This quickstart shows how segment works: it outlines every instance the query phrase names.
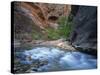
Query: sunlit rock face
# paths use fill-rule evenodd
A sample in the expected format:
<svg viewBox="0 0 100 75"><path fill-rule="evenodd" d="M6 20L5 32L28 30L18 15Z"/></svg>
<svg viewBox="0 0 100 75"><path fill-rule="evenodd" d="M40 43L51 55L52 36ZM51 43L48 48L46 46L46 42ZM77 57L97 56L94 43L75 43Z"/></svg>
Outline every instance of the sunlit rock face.
<svg viewBox="0 0 100 75"><path fill-rule="evenodd" d="M92 54L96 55L97 53L97 7L93 6L72 6L72 11L71 9L73 16L74 14L73 21L73 30L71 35L70 38L71 41L73 46L77 48L77 49L80 48L91 54Z"/></svg>
<svg viewBox="0 0 100 75"><path fill-rule="evenodd" d="M27 51L17 53L17 55L16 55L19 60L20 58L20 64L24 64L23 65L25 64L27 67L27 65L31 65L32 66L27 69L29 73L30 72L34 72L38 71L39 72L52 71L71 70L86 69L95 69L97 66L97 62L96 58L90 55L89 55L82 53L75 51L77 52L73 51L73 52L61 50L61 49L53 47L36 47L31 50L25 50Z"/></svg>
<svg viewBox="0 0 100 75"><path fill-rule="evenodd" d="M27 18L31 20L35 23L35 25L41 28L48 27L46 26L50 26L53 27L51 26L55 27L57 24L57 19L58 21L59 17L64 16L68 16L71 10L71 6L69 5L55 4L42 3L38 3L26 2L14 2L14 7L15 11L18 15L19 12L21 14L19 15L22 20L24 18L20 16L25 16L24 20L26 18L27 20ZM27 21L29 21L28 19Z"/></svg>

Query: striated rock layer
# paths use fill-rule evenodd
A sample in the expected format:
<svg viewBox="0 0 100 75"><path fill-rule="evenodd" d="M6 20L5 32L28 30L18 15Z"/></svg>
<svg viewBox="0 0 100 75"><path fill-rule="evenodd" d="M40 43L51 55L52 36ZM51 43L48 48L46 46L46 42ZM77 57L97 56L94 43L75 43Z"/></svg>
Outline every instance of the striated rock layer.
<svg viewBox="0 0 100 75"><path fill-rule="evenodd" d="M69 5L53 4L41 3L24 2L14 2L15 16L17 16L15 15L19 16L21 20L23 20L22 16L26 17L26 19L29 19L33 21L35 25L41 28L42 29L45 27L49 26L54 27L57 25L57 19L58 21L59 17L64 16L68 16L70 12L71 8L71 6ZM17 17L16 19L18 19ZM20 23L19 21L18 23Z"/></svg>

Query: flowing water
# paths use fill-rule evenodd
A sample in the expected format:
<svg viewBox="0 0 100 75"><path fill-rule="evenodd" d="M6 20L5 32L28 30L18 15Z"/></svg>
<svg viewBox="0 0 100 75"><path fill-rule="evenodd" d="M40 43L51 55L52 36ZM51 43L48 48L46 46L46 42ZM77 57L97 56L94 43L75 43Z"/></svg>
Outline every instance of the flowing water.
<svg viewBox="0 0 100 75"><path fill-rule="evenodd" d="M77 70L84 69L95 69L97 66L97 62L96 58L90 55L86 54L76 51L71 51L63 50L59 48L53 47L35 47L31 50L26 50L22 52L17 52L16 55L19 60L20 60L20 64L29 65L31 65L31 67L27 69L30 70L32 72L37 72L35 71L39 72L54 71L69 70L75 70L79 69Z"/></svg>

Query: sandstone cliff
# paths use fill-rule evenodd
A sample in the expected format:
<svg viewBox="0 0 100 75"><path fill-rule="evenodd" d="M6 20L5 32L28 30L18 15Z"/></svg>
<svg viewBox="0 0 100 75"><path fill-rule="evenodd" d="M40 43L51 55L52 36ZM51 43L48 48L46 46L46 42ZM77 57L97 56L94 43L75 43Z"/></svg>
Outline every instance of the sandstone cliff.
<svg viewBox="0 0 100 75"><path fill-rule="evenodd" d="M37 3L23 2L15 2L14 6L15 10L15 14L16 12L15 17L17 13L17 16L21 16L19 17L23 20L23 18L21 18L23 16L27 18L25 19L29 19L32 20L35 25L42 29L45 27L49 26L54 27L56 27L57 23L57 19L58 21L59 17L64 16L68 16L70 12L71 8L71 6L69 5L53 4L41 3ZM17 18L16 19L17 21Z"/></svg>

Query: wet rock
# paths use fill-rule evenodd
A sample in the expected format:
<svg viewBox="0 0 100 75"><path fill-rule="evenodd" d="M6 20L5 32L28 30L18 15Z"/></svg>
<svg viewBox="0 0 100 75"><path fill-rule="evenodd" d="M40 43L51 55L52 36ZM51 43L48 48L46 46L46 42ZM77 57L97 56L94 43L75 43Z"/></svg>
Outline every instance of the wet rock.
<svg viewBox="0 0 100 75"><path fill-rule="evenodd" d="M37 68L33 68L32 70L36 72L37 70L38 72Z"/></svg>

